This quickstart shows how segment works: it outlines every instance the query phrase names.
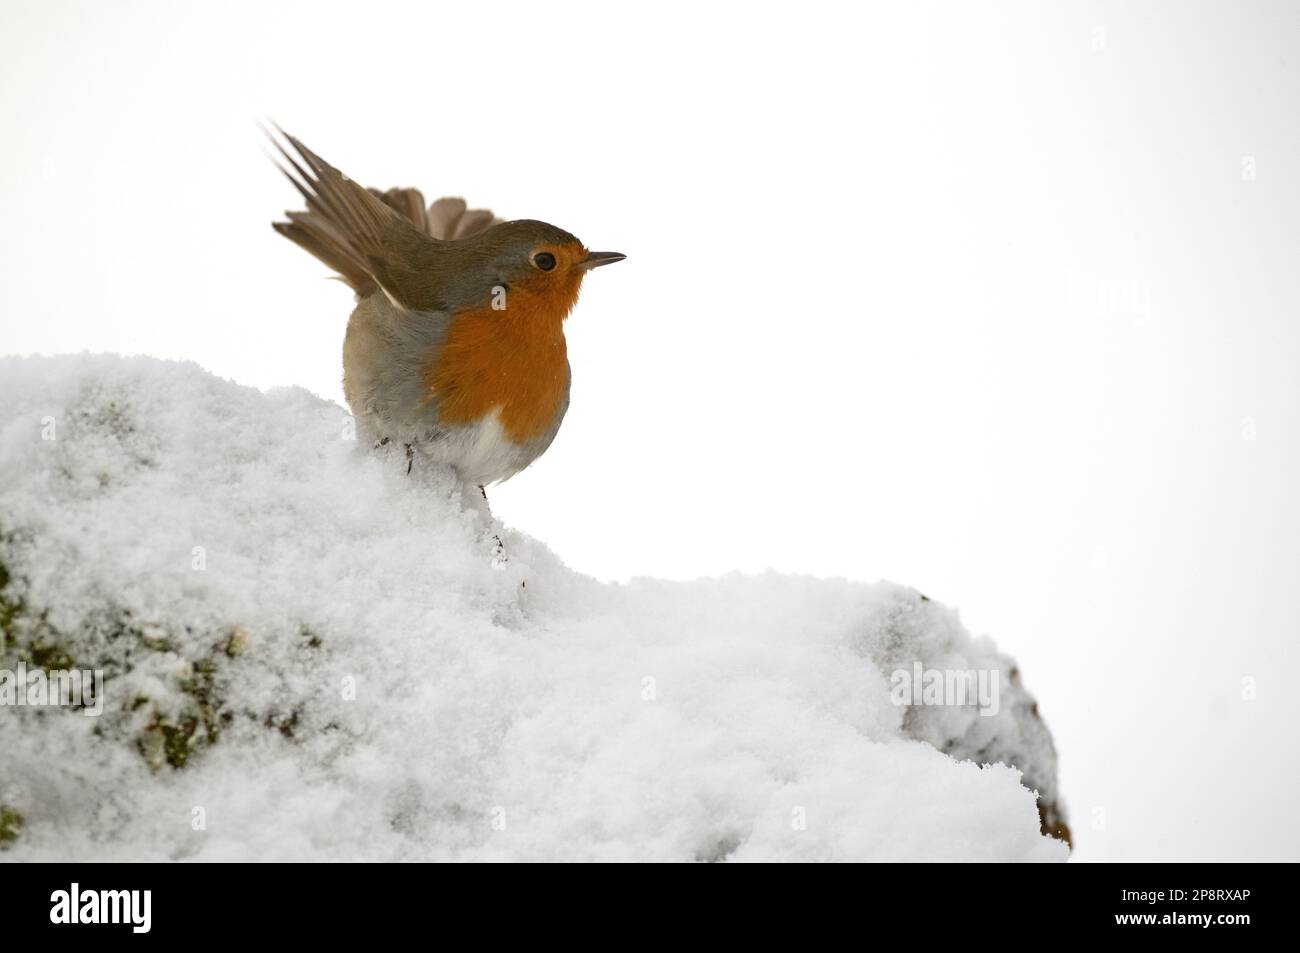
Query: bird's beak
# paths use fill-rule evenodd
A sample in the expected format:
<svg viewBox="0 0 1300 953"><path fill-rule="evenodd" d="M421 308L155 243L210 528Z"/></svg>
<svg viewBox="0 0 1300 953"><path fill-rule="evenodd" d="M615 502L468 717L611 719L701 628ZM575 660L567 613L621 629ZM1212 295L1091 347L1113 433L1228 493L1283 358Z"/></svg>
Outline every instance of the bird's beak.
<svg viewBox="0 0 1300 953"><path fill-rule="evenodd" d="M581 269L586 270L620 261L626 258L625 254L614 252L589 252L585 258L578 264Z"/></svg>

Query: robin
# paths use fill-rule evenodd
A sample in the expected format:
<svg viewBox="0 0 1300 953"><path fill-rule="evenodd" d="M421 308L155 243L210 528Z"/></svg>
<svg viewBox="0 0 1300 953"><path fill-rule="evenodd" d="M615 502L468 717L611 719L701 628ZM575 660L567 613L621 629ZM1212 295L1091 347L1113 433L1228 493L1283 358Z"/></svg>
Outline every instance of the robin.
<svg viewBox="0 0 1300 953"><path fill-rule="evenodd" d="M286 212L287 222L273 222L274 229L322 261L355 291L357 304L349 319L343 347L343 394L361 428L379 444L405 444L409 474L414 453L452 467L464 480L480 488L510 478L540 456L552 443L569 406L570 374L563 324L576 303L584 276L593 268L625 259L622 253L590 251L572 234L542 221L501 221L485 210L469 210L461 198L441 198L427 207L418 189L396 188L384 192L359 186L293 137L281 132L293 152L271 138L289 166L280 168L306 200L306 212Z"/></svg>

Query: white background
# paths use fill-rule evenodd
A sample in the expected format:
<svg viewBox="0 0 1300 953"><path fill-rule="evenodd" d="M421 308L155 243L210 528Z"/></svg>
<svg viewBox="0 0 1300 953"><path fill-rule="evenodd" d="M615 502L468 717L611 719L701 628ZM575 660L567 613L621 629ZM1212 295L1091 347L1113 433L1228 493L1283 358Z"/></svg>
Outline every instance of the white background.
<svg viewBox="0 0 1300 953"><path fill-rule="evenodd" d="M339 400L339 350L351 296L267 223L298 199L263 157L254 119L271 116L358 180L463 195L508 217L545 218L629 260L591 275L569 327L574 406L551 452L491 496L498 516L548 543L574 567L602 578L778 571L901 581L960 609L967 624L1016 656L1055 733L1079 859L1299 859L1296 612L1300 547L1296 369L1300 359L1300 5L1259 3L891 4L329 4L2 3L0 10L1 352L119 351L189 359L249 385L299 385Z"/></svg>

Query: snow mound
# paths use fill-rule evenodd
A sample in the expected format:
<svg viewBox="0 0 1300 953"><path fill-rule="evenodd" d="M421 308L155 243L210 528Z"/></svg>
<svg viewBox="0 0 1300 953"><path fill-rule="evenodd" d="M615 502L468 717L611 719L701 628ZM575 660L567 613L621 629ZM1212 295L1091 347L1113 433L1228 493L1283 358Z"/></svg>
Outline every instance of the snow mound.
<svg viewBox="0 0 1300 953"><path fill-rule="evenodd" d="M450 475L359 444L346 411L298 389L263 392L218 379L194 365L114 356L0 359L0 680L74 669L104 672L102 715L69 705L0 705L0 856L17 860L313 859L484 860L1065 860L1066 845L1039 832L1058 826L1053 745L1007 658L967 635L953 612L904 587L774 575L607 585L568 570L545 546L492 520ZM991 669L1003 675L998 713L983 716L976 705L896 705L890 673L920 663L929 669Z"/></svg>

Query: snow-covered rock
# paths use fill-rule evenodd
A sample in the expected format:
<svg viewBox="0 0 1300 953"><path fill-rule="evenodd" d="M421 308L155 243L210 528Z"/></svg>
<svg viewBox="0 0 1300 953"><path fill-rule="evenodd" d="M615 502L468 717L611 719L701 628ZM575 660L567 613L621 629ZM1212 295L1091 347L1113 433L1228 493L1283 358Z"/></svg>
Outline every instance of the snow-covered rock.
<svg viewBox="0 0 1300 953"><path fill-rule="evenodd" d="M1065 860L1066 844L1041 834L1037 790L1048 830L1059 823L1052 742L1005 655L967 635L953 612L904 587L775 575L607 585L568 570L544 545L496 523L444 473L359 445L345 410L300 390L259 391L221 380L190 364L108 356L0 359L0 704L6 673L98 668L105 674L102 715L70 707L0 705L0 846L4 859ZM976 705L898 705L896 672L919 664L926 669L996 671L1002 678L997 714L981 715Z"/></svg>

